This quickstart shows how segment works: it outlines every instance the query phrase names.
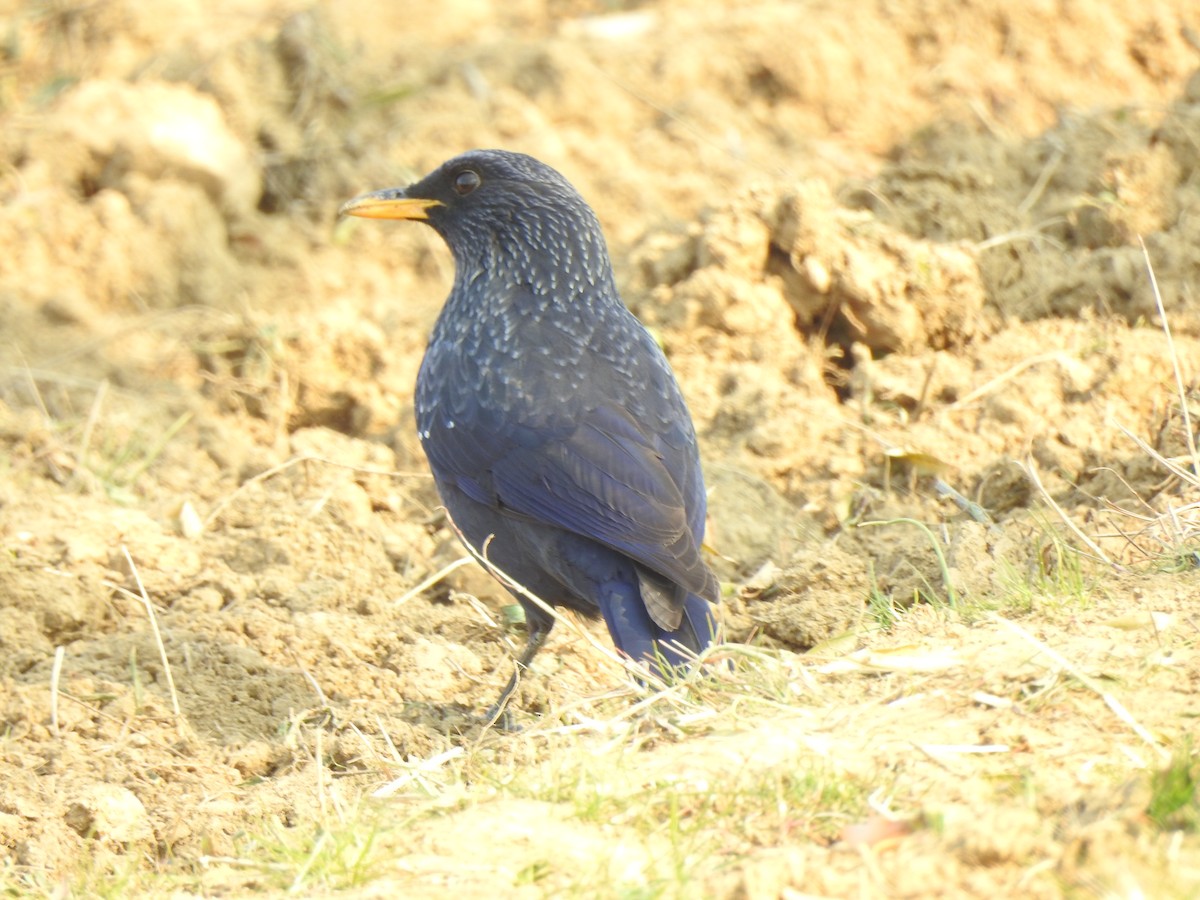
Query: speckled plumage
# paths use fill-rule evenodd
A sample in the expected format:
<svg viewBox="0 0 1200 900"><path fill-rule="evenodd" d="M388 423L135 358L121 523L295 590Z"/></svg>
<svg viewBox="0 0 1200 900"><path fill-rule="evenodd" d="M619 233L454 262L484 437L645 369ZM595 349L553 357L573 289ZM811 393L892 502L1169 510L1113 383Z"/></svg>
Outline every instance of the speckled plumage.
<svg viewBox="0 0 1200 900"><path fill-rule="evenodd" d="M616 645L630 657L651 663L660 673L687 660L671 643L697 654L716 640L717 582L700 555L705 515L705 495L692 422L667 361L655 342L619 299L603 234L592 210L560 174L532 157L501 151L473 151L454 158L411 187L368 195L343 208L353 214L423 219L443 237L455 257L455 282L433 331L416 385L416 414L419 433L444 504L464 536L505 571L548 602L603 616ZM521 663L528 665L553 621L518 594L526 611L531 639ZM392 203L405 209L389 215Z"/></svg>

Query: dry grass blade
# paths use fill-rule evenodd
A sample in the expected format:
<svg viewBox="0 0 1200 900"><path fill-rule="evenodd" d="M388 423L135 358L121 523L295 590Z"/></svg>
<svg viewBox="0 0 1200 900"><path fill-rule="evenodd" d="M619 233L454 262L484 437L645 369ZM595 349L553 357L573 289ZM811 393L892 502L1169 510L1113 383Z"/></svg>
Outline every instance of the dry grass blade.
<svg viewBox="0 0 1200 900"><path fill-rule="evenodd" d="M1117 427L1139 447L1145 454L1153 459L1174 475L1194 487L1200 488L1200 476L1180 466L1178 462L1179 458L1167 458L1152 447L1144 440L1124 425L1118 423Z"/></svg>
<svg viewBox="0 0 1200 900"><path fill-rule="evenodd" d="M426 578L410 589L394 601L394 605L398 606L406 603L441 581L454 571L465 565L475 562L474 556L464 556L450 563Z"/></svg>
<svg viewBox="0 0 1200 900"><path fill-rule="evenodd" d="M1047 362L1057 361L1065 368L1070 368L1071 363L1068 357L1060 351L1055 351L1034 356L1023 360L953 403L946 407L946 412L960 409L987 395L1026 370L1034 366Z"/></svg>
<svg viewBox="0 0 1200 900"><path fill-rule="evenodd" d="M110 384L106 379L101 381L98 386L80 437L79 446L76 455L76 474L85 470L87 456L96 424L99 419L100 413Z"/></svg>
<svg viewBox="0 0 1200 900"><path fill-rule="evenodd" d="M122 593L140 600L146 609L152 632L164 671L173 710L182 733L184 721L169 661L152 603L141 580L140 574L126 546L122 544L121 549L139 593L134 594L121 586L109 583L113 587Z"/></svg>
<svg viewBox="0 0 1200 900"><path fill-rule="evenodd" d="M59 718L58 714L59 700L59 690L61 675L65 654L64 646L60 645L55 648L54 658L51 673L50 687L51 719L51 730L55 737L59 737Z"/></svg>
<svg viewBox="0 0 1200 900"><path fill-rule="evenodd" d="M1146 525L1132 537L1120 532L1132 547L1143 553L1149 552L1134 539L1147 536L1162 546L1170 554L1178 556L1181 549L1193 544L1200 531L1200 522L1196 518L1197 504L1193 495L1188 496L1188 489L1200 490L1200 461L1190 409L1184 368L1178 353L1163 300L1145 242L1141 241L1142 254L1159 315L1173 372L1187 455L1169 457L1122 423L1117 422L1116 427L1144 454L1180 482L1180 487L1165 499L1157 508L1142 500L1150 516L1137 516L1129 510L1117 509L1118 514L1132 517ZM1130 492L1141 499L1130 486ZM1194 550L1187 555L1194 558Z"/></svg>
<svg viewBox="0 0 1200 900"><path fill-rule="evenodd" d="M1066 157L1066 147L1061 143L1056 143L1050 157L1042 168L1034 184L1016 209L1019 217L1025 217L1042 196L1053 177L1060 167Z"/></svg>
<svg viewBox="0 0 1200 900"><path fill-rule="evenodd" d="M391 477L403 477L432 478L429 473L402 472L349 465L316 455L304 455L291 458L275 466L269 468L248 479L227 495L212 509L204 521L204 529L208 529L240 494L254 485L265 481L298 464L315 462L363 474Z"/></svg>
<svg viewBox="0 0 1200 900"><path fill-rule="evenodd" d="M425 775L441 768L446 764L464 755L465 751L462 746L456 746L435 755L429 758L409 763L410 771L372 791L371 796L377 798L385 798L393 795L410 783L416 781L426 786Z"/></svg>
<svg viewBox="0 0 1200 900"><path fill-rule="evenodd" d="M1086 535L1070 518L1049 493L1042 482L1037 472L1036 464L1031 455L1021 466L1044 500L1054 511L1077 538L1086 545L1095 557L1104 562L1117 571L1121 571L1122 567L1109 557L1096 542Z"/></svg>
<svg viewBox="0 0 1200 900"><path fill-rule="evenodd" d="M1133 732L1148 745L1153 748L1164 762L1170 760L1170 754L1132 715L1113 695L1106 691L1094 680L1068 659L1015 623L995 613L989 613L989 618L1027 642L1039 650L1086 687L1096 693L1123 723L1130 727Z"/></svg>
<svg viewBox="0 0 1200 900"><path fill-rule="evenodd" d="M1171 360L1179 398L1181 416L1183 421L1185 436L1194 474L1193 483L1200 477L1200 459L1190 418L1187 392L1184 385L1184 378L1162 297L1145 242L1139 236L1139 243L1143 253L1152 290L1160 317Z"/></svg>

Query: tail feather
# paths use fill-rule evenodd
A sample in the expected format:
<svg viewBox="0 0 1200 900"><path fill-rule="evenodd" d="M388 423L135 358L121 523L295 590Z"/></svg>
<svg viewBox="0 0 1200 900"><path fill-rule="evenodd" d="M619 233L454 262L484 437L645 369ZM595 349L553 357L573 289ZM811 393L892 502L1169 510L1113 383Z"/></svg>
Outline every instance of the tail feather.
<svg viewBox="0 0 1200 900"><path fill-rule="evenodd" d="M718 609L697 595L687 594L685 600L679 628L674 631L659 630L657 635L659 650L664 662L673 669L690 664L694 658L702 653L710 646L720 641L720 625L717 617Z"/></svg>
<svg viewBox="0 0 1200 900"><path fill-rule="evenodd" d="M715 608L698 595L686 594L679 626L676 630L666 630L654 622L636 585L623 581L609 584L600 593L600 610L616 647L631 658L648 664L656 675L668 680L676 669L690 665L694 658L719 640L720 630Z"/></svg>

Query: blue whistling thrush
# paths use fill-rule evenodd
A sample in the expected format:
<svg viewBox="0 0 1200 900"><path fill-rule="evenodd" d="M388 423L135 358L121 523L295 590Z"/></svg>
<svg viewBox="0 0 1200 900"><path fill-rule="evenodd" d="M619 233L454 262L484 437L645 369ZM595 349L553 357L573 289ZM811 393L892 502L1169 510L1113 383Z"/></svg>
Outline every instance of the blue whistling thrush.
<svg viewBox="0 0 1200 900"><path fill-rule="evenodd" d="M718 582L700 555L707 504L693 424L669 364L653 338L620 301L599 219L561 174L529 155L481 149L454 157L410 187L378 191L347 201L340 213L371 218L418 220L430 225L447 243L455 260L454 284L434 328L417 380L415 406L419 434L444 506L465 539L507 575L550 604L602 616L618 649L664 678L718 640ZM514 589L527 617L528 643L507 686L489 715L500 712L554 624L550 616Z"/></svg>

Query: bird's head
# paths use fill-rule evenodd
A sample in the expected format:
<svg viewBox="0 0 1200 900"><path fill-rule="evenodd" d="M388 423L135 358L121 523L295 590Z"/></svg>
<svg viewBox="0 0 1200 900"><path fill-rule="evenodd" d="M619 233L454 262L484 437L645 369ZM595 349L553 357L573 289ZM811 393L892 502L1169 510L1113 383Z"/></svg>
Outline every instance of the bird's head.
<svg viewBox="0 0 1200 900"><path fill-rule="evenodd" d="M451 249L461 269L491 262L535 278L543 268L574 269L592 283L608 271L609 260L597 217L573 186L556 170L528 155L498 150L473 150L448 160L424 178L405 188L390 188L362 195L343 204L338 214L381 219L406 219L426 222L440 234Z"/></svg>

